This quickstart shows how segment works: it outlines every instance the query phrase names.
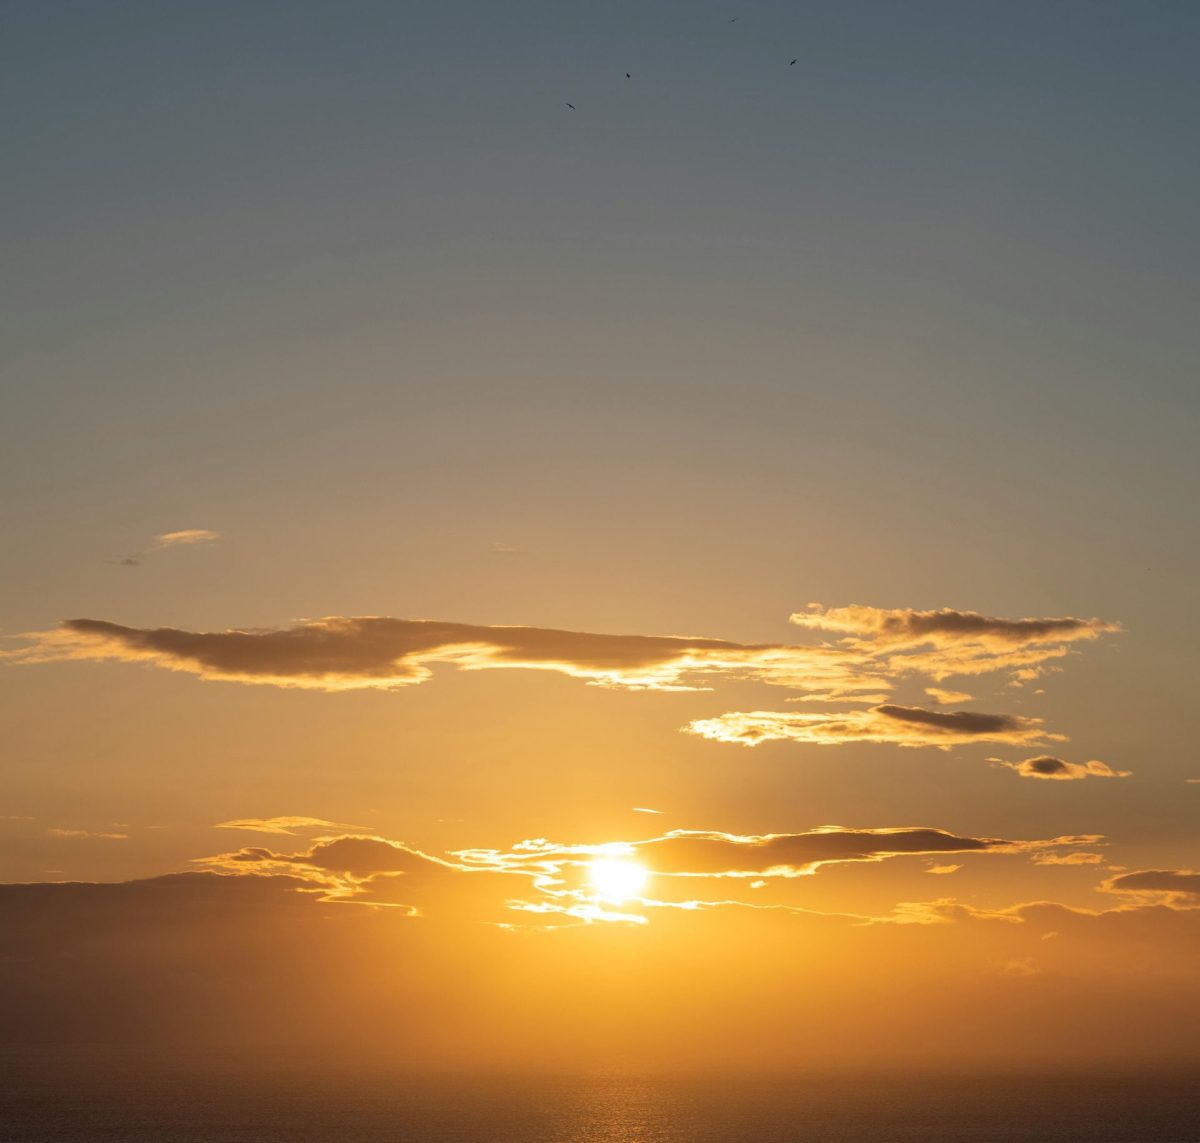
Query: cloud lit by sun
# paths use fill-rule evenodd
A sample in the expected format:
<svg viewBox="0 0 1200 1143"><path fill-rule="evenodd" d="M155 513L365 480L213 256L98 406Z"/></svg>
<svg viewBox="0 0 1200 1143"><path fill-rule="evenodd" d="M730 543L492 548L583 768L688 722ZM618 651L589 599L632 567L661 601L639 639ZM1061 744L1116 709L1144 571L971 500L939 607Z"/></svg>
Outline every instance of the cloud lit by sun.
<svg viewBox="0 0 1200 1143"><path fill-rule="evenodd" d="M600 857L589 864L589 881L602 899L611 903L618 904L638 895L645 888L649 875L647 869L638 863L624 858Z"/></svg>

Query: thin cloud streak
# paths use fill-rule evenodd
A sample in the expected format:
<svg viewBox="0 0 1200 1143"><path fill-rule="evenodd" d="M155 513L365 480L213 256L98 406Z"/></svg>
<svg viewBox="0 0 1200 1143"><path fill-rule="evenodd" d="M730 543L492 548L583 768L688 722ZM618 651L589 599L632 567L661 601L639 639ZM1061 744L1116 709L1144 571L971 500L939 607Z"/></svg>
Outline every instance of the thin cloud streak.
<svg viewBox="0 0 1200 1143"><path fill-rule="evenodd" d="M214 542L220 539L220 533L214 530L206 529L184 529L157 534L154 538L151 545L151 550L158 550L180 546L189 546L204 543Z"/></svg>
<svg viewBox="0 0 1200 1143"><path fill-rule="evenodd" d="M821 745L834 745L849 742L888 744L909 748L932 747L942 749L973 742L1035 745L1065 738L1042 729L1042 719L964 711L944 712L886 704L866 710L819 714L764 711L733 712L710 719L695 720L685 728L688 732L717 741L754 747L766 742L785 741Z"/></svg>
<svg viewBox="0 0 1200 1143"><path fill-rule="evenodd" d="M213 828L239 830L282 836L296 836L298 830L326 829L333 830L363 830L367 827L335 822L319 818L304 816L276 816L269 818L251 818L237 819L213 824Z"/></svg>

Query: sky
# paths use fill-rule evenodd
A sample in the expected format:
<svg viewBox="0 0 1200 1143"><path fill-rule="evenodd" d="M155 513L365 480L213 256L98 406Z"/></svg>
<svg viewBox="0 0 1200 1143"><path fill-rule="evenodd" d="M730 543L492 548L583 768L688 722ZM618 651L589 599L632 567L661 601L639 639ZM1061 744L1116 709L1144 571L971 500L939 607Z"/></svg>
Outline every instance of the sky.
<svg viewBox="0 0 1200 1143"><path fill-rule="evenodd" d="M1200 1009L1200 773L1190 715L1197 639L1197 267L1196 8L1184 3L439 3L20 3L0 5L4 274L0 349L0 1027L7 1043L346 1046L416 1066L499 1068L877 1065L1163 1065L1188 1058Z"/></svg>

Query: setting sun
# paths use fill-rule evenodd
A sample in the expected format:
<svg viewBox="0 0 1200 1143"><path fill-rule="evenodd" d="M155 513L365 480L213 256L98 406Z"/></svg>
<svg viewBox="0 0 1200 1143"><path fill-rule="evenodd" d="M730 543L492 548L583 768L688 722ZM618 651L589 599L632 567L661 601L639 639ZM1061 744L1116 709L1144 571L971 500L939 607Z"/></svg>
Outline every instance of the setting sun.
<svg viewBox="0 0 1200 1143"><path fill-rule="evenodd" d="M645 886L648 878L648 871L638 863L629 860L613 858L599 858L591 863L589 870L589 880L602 897L610 902L619 903L640 893Z"/></svg>

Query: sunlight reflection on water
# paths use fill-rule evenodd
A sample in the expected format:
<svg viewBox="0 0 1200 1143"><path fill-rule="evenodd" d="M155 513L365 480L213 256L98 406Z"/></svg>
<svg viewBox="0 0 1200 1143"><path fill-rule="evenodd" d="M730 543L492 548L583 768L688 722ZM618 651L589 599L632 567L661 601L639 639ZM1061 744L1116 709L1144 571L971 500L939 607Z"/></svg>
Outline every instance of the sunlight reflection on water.
<svg viewBox="0 0 1200 1143"><path fill-rule="evenodd" d="M1095 1078L917 1079L820 1078L671 1080L656 1078L505 1079L417 1078L374 1073L237 1075L94 1073L66 1078L16 1067L0 1074L0 1140L8 1143L402 1143L1005 1143L1190 1143L1199 1138L1192 1083L1182 1078L1128 1081Z"/></svg>

